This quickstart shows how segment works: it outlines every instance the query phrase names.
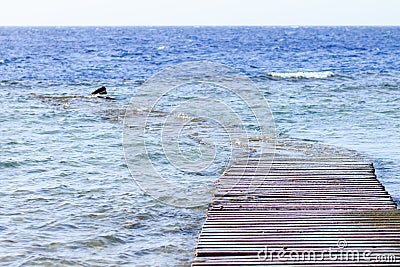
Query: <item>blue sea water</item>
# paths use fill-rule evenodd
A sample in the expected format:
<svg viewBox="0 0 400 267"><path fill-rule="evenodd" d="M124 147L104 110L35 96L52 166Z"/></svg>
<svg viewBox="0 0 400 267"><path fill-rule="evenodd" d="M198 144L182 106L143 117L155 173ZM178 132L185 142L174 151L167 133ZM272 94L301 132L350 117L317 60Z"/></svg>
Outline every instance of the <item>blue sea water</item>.
<svg viewBox="0 0 400 267"><path fill-rule="evenodd" d="M197 236L204 218L204 208L176 208L156 201L134 183L124 158L121 136L124 111L132 95L144 81L165 68L189 61L207 61L225 64L243 73L256 83L268 101L275 119L276 131L279 136L356 150L371 159L375 166L379 178L396 202L400 202L400 27L59 27L0 27L0 40L0 266L188 266L192 258ZM84 96L104 84L115 100L73 97Z"/></svg>

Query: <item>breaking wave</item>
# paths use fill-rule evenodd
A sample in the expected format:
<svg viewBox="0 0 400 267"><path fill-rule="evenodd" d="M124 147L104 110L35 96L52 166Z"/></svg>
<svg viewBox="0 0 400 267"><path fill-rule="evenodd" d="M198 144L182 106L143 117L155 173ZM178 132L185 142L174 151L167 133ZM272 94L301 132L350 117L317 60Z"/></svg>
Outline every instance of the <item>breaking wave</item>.
<svg viewBox="0 0 400 267"><path fill-rule="evenodd" d="M288 73L282 72L272 72L268 73L269 78L270 77L276 78L291 79L319 79L326 78L334 76L334 73L330 71L325 71L321 72L286 72Z"/></svg>

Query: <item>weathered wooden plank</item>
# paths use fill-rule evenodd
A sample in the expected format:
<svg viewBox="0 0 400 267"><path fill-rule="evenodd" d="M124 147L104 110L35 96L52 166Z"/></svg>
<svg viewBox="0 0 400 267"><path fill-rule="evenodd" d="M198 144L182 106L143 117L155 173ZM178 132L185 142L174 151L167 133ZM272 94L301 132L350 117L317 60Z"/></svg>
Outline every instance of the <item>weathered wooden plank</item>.
<svg viewBox="0 0 400 267"><path fill-rule="evenodd" d="M315 159L301 158L276 157L272 163L270 157L238 161L217 180L217 187L213 201L207 212L207 217L199 237L193 266L389 266L400 266L400 213L392 199L375 176L373 167L370 163L345 157L323 157ZM325 249L335 248L340 240L347 243L340 253L335 251L332 255L340 256L347 249L370 250L378 256L392 256L392 258L381 258L377 261L343 261L338 260L312 261L303 260L299 261L288 260L284 261L277 256L277 251L270 261L263 261L256 255L265 247L288 250L294 252L308 249L321 251Z"/></svg>

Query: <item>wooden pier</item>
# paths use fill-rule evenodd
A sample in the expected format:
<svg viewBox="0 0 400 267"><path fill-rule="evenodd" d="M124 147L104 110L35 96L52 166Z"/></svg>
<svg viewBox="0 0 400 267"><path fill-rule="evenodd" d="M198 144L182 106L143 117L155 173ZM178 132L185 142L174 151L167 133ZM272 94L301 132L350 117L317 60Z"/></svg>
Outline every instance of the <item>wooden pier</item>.
<svg viewBox="0 0 400 267"><path fill-rule="evenodd" d="M299 158L287 156L278 156L273 160L262 158L238 161L219 178L213 201L207 211L207 217L199 236L192 266L400 266L400 213L391 197L376 178L373 165L367 161L348 157L339 157Z"/></svg>

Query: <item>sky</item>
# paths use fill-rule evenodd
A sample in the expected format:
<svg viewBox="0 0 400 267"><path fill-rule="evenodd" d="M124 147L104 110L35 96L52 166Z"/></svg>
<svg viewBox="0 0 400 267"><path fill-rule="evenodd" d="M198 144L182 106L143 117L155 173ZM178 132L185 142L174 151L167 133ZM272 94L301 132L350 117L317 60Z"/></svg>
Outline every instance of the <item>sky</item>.
<svg viewBox="0 0 400 267"><path fill-rule="evenodd" d="M292 25L395 25L400 26L400 0L394 0L138 0L3 0L0 9L0 26L101 26L105 25L116 26L159 25Z"/></svg>

